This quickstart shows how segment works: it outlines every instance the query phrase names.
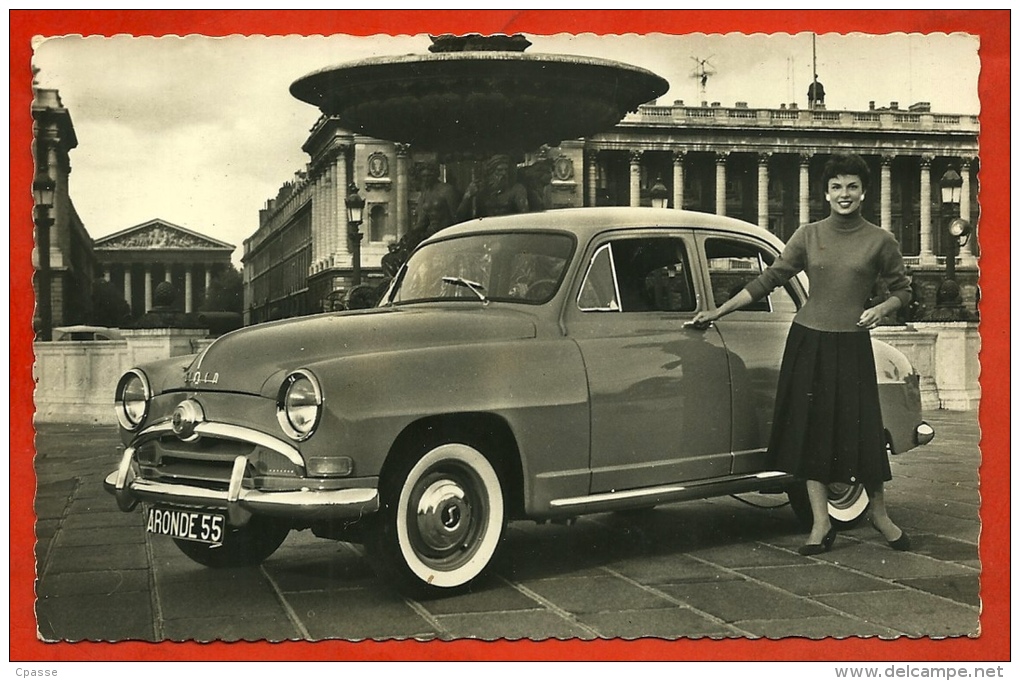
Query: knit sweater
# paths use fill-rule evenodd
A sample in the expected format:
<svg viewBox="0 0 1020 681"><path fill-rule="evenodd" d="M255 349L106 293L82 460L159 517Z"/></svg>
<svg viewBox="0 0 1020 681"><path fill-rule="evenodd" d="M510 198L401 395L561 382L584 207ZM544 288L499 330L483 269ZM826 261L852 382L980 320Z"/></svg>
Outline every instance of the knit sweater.
<svg viewBox="0 0 1020 681"><path fill-rule="evenodd" d="M837 332L864 331L857 323L874 291L879 278L884 280L891 296L899 298L904 306L909 303L911 296L910 283L905 274L903 260L897 242L891 233L866 221L858 214L846 217L834 213L823 220L800 227L789 240L781 256L757 278L745 287L755 301L760 300L801 271L805 271L810 282L809 298L794 318L797 323L816 330Z"/></svg>

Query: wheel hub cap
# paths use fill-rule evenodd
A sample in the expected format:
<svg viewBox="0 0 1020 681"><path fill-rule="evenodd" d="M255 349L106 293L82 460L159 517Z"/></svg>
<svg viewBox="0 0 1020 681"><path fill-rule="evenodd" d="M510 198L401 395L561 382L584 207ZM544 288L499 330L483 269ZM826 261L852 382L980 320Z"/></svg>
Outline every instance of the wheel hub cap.
<svg viewBox="0 0 1020 681"><path fill-rule="evenodd" d="M428 552L434 555L439 555L458 550L466 544L471 529L472 509L464 489L455 481L444 479L433 482L426 487L419 500L416 509L416 524L419 536Z"/></svg>

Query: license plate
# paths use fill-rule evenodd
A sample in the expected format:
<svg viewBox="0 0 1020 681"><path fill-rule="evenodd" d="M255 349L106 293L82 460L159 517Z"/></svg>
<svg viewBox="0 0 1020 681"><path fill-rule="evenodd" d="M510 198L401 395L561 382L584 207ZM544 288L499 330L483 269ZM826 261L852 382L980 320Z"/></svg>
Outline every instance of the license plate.
<svg viewBox="0 0 1020 681"><path fill-rule="evenodd" d="M222 543L226 530L226 518L223 514L189 510L153 507L149 509L146 527L147 532L192 541L217 545Z"/></svg>

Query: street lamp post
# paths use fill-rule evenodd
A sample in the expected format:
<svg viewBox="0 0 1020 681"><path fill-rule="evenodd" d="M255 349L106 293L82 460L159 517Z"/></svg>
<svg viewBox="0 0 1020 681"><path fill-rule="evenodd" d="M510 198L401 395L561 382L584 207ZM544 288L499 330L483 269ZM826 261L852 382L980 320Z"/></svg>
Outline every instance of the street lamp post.
<svg viewBox="0 0 1020 681"><path fill-rule="evenodd" d="M661 177L657 177L655 184L651 187L650 191L651 205L655 208L666 208L668 204L669 191L661 181Z"/></svg>
<svg viewBox="0 0 1020 681"><path fill-rule="evenodd" d="M348 194L345 200L347 212L348 236L351 245L353 269L352 282L352 288L361 284L361 254L360 249L362 234L359 229L363 221L363 215L365 200L360 194L357 185L352 182L349 186Z"/></svg>
<svg viewBox="0 0 1020 681"><path fill-rule="evenodd" d="M43 341L50 340L52 323L50 260L50 230L54 222L52 212L55 190L55 183L46 169L38 168L32 184L34 201L33 218L36 231L36 244L38 259L38 271L36 277L37 308L38 318L37 339Z"/></svg>
<svg viewBox="0 0 1020 681"><path fill-rule="evenodd" d="M948 316L955 320L963 318L962 302L959 285L956 281L956 260L962 246L967 243L971 230L970 222L958 216L958 207L961 203L963 179L955 169L950 168L941 176L940 183L943 215L947 221L945 229L946 241L945 253L946 261L946 276L937 293L937 306L942 309L940 316L944 317Z"/></svg>

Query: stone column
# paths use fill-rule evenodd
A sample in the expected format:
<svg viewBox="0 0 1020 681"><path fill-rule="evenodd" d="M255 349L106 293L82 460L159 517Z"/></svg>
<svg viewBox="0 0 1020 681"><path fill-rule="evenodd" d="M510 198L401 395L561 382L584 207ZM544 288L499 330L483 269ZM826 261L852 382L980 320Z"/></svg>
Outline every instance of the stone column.
<svg viewBox="0 0 1020 681"><path fill-rule="evenodd" d="M891 155L883 155L881 160L880 209L880 213L881 227L888 231L892 231L892 198L891 165L894 157Z"/></svg>
<svg viewBox="0 0 1020 681"><path fill-rule="evenodd" d="M396 148L395 211L396 233L398 239L405 235L410 228L408 213L409 180L408 171L408 159L410 152L410 145L405 143L397 143Z"/></svg>
<svg viewBox="0 0 1020 681"><path fill-rule="evenodd" d="M679 209L683 209L684 193L684 163L686 152L683 150L673 151L672 159L673 163L673 207Z"/></svg>
<svg viewBox="0 0 1020 681"><path fill-rule="evenodd" d="M351 181L347 174L347 157L350 147L343 147L334 162L335 173L334 186L337 204L340 209L338 219L329 226L335 247L334 252L349 252L346 236L347 232L346 199L349 181Z"/></svg>
<svg viewBox="0 0 1020 681"><path fill-rule="evenodd" d="M640 206L640 178L642 151L631 151L629 167L630 171L629 198L629 205L633 207Z"/></svg>
<svg viewBox="0 0 1020 681"><path fill-rule="evenodd" d="M716 184L715 191L715 211L717 215L726 216L726 161L730 152L717 152L715 163Z"/></svg>
<svg viewBox="0 0 1020 681"><path fill-rule="evenodd" d="M172 266L169 262L164 265L164 281L172 283Z"/></svg>
<svg viewBox="0 0 1020 681"><path fill-rule="evenodd" d="M103 277L106 282L110 282L111 280L111 270L110 266L104 266Z"/></svg>
<svg viewBox="0 0 1020 681"><path fill-rule="evenodd" d="M133 314L132 293L132 288L131 265L127 263L124 267L124 281L123 286L124 294L124 298Z"/></svg>
<svg viewBox="0 0 1020 681"><path fill-rule="evenodd" d="M146 263L144 266L144 312L147 312L151 310L153 305L152 300L153 287L151 265Z"/></svg>
<svg viewBox="0 0 1020 681"><path fill-rule="evenodd" d="M212 269L211 265L204 265L204 280L206 295L208 295L208 292L211 286L212 274Z"/></svg>
<svg viewBox="0 0 1020 681"><path fill-rule="evenodd" d="M919 264L932 266L936 264L936 260L932 246L933 227L932 220L932 187L930 171L933 155L923 154L920 160L920 185L919 190L920 218L919 233L920 241Z"/></svg>
<svg viewBox="0 0 1020 681"><path fill-rule="evenodd" d="M964 156L961 160L960 174L963 182L961 189L960 218L971 221L971 166L973 159ZM971 226L972 232L966 244L961 250L961 256L964 258L973 258L975 254L975 250L974 245L976 241L976 224L972 222Z"/></svg>
<svg viewBox="0 0 1020 681"><path fill-rule="evenodd" d="M586 159L586 178L588 196L586 206L597 206L598 188L598 163L597 152L591 150Z"/></svg>
<svg viewBox="0 0 1020 681"><path fill-rule="evenodd" d="M768 163L771 153L766 152L758 154L758 170L757 177L758 181L757 208L757 214L758 226L765 230L769 230L769 198L768 194L769 182Z"/></svg>
<svg viewBox="0 0 1020 681"><path fill-rule="evenodd" d="M811 154L799 154L799 183L798 192L799 206L798 217L799 225L807 224L810 220L810 188L809 169Z"/></svg>
<svg viewBox="0 0 1020 681"><path fill-rule="evenodd" d="M192 265L185 265L185 289L184 293L185 303L185 313L191 313L193 310L193 293L192 270Z"/></svg>

